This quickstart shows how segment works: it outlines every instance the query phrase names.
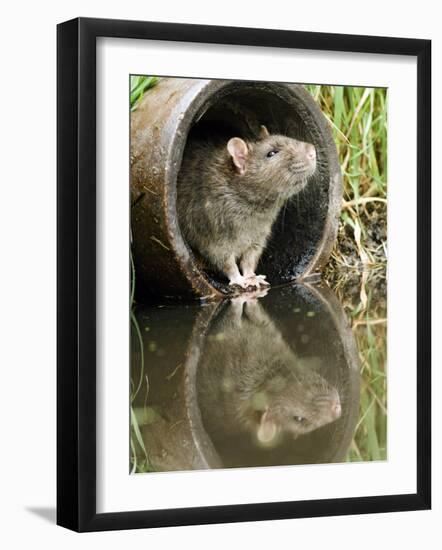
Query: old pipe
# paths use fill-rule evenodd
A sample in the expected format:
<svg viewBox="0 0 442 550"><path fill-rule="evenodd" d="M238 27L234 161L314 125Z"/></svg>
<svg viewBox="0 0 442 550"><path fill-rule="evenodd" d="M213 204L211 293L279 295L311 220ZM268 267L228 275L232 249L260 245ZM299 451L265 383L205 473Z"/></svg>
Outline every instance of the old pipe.
<svg viewBox="0 0 442 550"><path fill-rule="evenodd" d="M189 136L203 126L216 133L218 127L229 128L236 133L246 135L257 130L261 124L266 125L271 133L279 133L314 143L318 157L318 168L313 180L303 192L287 203L274 226L272 235L261 259L259 271L265 273L272 286L295 280L306 280L319 272L329 257L336 237L342 198L342 184L336 149L327 121L315 102L301 85L263 82L162 78L156 86L148 92L131 116L131 151L132 249L136 272L138 294L190 298L218 297L228 294L230 290L225 281L215 274L204 271L195 260L194 255L182 236L176 210L177 178L183 153Z"/></svg>

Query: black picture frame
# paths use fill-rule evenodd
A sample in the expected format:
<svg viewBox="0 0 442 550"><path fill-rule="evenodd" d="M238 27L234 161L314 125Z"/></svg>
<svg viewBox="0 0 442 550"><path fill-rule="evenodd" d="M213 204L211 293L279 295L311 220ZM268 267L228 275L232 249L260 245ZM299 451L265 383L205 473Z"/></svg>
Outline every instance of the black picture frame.
<svg viewBox="0 0 442 550"><path fill-rule="evenodd" d="M169 526L402 511L430 509L431 503L431 237L431 40L347 35L149 22L80 18L62 23L57 27L57 178L58 182L57 217L58 234L57 247L57 366L57 524L79 532ZM235 505L96 514L96 251L96 38L108 37L291 48L344 52L391 54L417 57L417 334L417 493L367 497Z"/></svg>

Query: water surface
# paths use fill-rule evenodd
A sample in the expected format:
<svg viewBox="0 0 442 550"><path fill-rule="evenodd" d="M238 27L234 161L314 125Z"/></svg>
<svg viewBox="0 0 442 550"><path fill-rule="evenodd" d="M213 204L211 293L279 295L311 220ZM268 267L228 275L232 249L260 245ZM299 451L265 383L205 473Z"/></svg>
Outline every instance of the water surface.
<svg viewBox="0 0 442 550"><path fill-rule="evenodd" d="M271 289L265 296L248 296L207 304L138 306L135 311L132 333L131 374L132 409L131 471L160 471L341 462L347 460L367 460L385 458L385 419L373 418L373 413L384 400L385 372L382 386L374 369L383 370L376 347L385 347L385 334L375 335L375 347L369 333L386 327L369 316L375 309L373 296L363 311L341 292L337 295L326 285L296 285ZM373 453L373 432L378 443Z"/></svg>

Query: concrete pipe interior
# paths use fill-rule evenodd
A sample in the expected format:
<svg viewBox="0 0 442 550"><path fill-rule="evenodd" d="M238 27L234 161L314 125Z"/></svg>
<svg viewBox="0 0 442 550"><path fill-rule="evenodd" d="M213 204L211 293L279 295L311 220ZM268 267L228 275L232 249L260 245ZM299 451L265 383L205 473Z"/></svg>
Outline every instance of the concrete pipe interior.
<svg viewBox="0 0 442 550"><path fill-rule="evenodd" d="M339 195L340 190L335 173L338 173L335 147L331 139L323 116L307 93L299 86L252 82L232 82L217 92L215 100L212 96L195 116L187 137L186 146L195 138L204 135L226 141L231 137L256 138L261 124L265 125L270 133L281 134L314 144L317 150L318 163L316 172L305 189L286 203L274 225L271 237L260 261L257 272L265 274L272 285L282 284L306 275L310 275L321 266L321 260L327 259L335 236L335 228L330 218L336 219L336 212L329 212L334 207L332 194ZM230 291L222 274L207 270L203 273L211 284L222 293ZM329 189L334 184L338 189ZM178 185L177 193L181 192Z"/></svg>

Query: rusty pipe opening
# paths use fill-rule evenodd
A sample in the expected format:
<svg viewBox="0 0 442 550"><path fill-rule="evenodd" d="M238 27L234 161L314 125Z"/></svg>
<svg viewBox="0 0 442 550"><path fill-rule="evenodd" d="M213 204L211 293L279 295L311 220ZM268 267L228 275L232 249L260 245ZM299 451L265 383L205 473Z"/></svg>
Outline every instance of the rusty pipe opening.
<svg viewBox="0 0 442 550"><path fill-rule="evenodd" d="M176 209L177 195L180 191L177 180L186 145L199 133L238 134L246 138L255 135L261 124L265 124L271 133L278 133L315 144L318 160L316 173L306 188L286 203L274 225L271 236L260 260L259 271L266 274L271 285L283 284L295 280L305 280L319 271L329 257L336 235L342 197L341 178L336 149L327 121L312 98L301 85L263 82L162 78L157 85L147 93L131 117L131 156L132 248L136 272L138 295L189 298L214 298L230 293L227 282L220 274L203 269L183 237Z"/></svg>

